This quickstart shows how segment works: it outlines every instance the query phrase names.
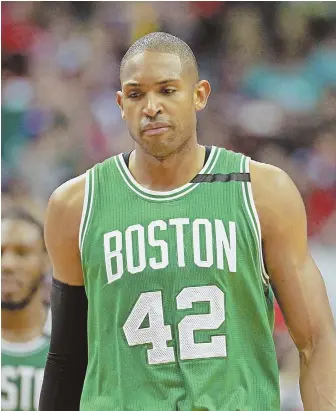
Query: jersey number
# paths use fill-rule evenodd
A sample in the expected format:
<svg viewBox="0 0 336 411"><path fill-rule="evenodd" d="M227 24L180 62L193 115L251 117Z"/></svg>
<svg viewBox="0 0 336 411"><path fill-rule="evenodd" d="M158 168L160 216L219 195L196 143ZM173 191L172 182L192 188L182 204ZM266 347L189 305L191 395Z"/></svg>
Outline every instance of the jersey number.
<svg viewBox="0 0 336 411"><path fill-rule="evenodd" d="M202 358L226 357L226 335L211 336L211 342L205 343L194 343L194 331L203 330L214 330L219 328L223 323L225 319L225 298L224 294L217 286L211 285L212 286L189 287L185 288L177 295L176 300L177 309L181 310L192 308L192 303L203 302L208 302L210 305L210 314L187 315L178 323L180 356L182 360ZM145 344L152 344L152 348L147 350L148 364L159 364L172 362L176 361L173 347L167 345L168 341L172 340L171 325L165 325L164 318L162 296L162 291L156 291L142 293L139 297L124 325L123 328L129 346ZM148 314L149 327L145 328L139 328Z"/></svg>

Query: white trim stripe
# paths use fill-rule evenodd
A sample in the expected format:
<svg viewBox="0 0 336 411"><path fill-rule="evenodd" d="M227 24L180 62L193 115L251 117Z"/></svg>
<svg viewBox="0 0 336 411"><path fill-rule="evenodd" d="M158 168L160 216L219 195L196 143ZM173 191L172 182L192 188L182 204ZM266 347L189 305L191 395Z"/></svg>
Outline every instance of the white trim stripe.
<svg viewBox="0 0 336 411"><path fill-rule="evenodd" d="M11 342L6 340L2 338L1 341L1 347L2 353L8 355L21 357L30 355L35 353L43 349L47 344L49 347L49 338L45 337L46 333L48 337L50 337L51 329L51 311L49 307L46 314L47 314L46 319L43 330L45 334L37 337L29 341L25 342Z"/></svg>
<svg viewBox="0 0 336 411"><path fill-rule="evenodd" d="M87 216L86 222L83 234L82 241L80 249L81 256L82 255L84 243L85 238L88 227L92 209L94 194L94 168L93 168L89 171L91 171L91 182L90 199L90 203L89 210Z"/></svg>
<svg viewBox="0 0 336 411"><path fill-rule="evenodd" d="M51 336L52 323L52 319L51 308L49 307L47 311L47 316L45 324L43 330L45 335Z"/></svg>
<svg viewBox="0 0 336 411"><path fill-rule="evenodd" d="M168 197L174 194L178 193L187 188L196 184L188 183L184 185L173 190L167 191L155 191L147 189L139 184L133 177L125 163L122 153L118 155L118 156L124 172L125 172L125 175L135 187L135 188L144 193L156 196L161 196ZM216 147L212 147L212 149L208 159L203 167L199 173L200 174L204 173L211 163L216 151Z"/></svg>
<svg viewBox="0 0 336 411"><path fill-rule="evenodd" d="M261 265L263 273L268 282L269 280L269 276L266 271L264 264L262 245L261 239L262 239L260 222L257 211L255 205L252 189L252 186L251 181L247 183L248 191L250 202L255 219L257 225L258 235L259 246L261 258ZM250 162L251 158L247 157L246 164L246 172L250 174Z"/></svg>
<svg viewBox="0 0 336 411"><path fill-rule="evenodd" d="M49 345L49 339L42 336L40 336L32 340L24 343L15 342L11 342L1 339L1 349L2 353L7 355L21 357L25 357L33 354L39 351Z"/></svg>
<svg viewBox="0 0 336 411"><path fill-rule="evenodd" d="M156 191L149 190L139 185L130 173L125 163L124 162L122 154L114 158L118 169L125 182L131 190L135 192L139 196L148 200L159 201L175 200L187 194L196 188L200 183L188 183L183 186L178 188L171 191L164 192ZM211 173L211 172L215 166L220 153L220 149L216 149L214 146L204 168L198 173L201 174ZM147 192L150 195L146 195ZM171 194L178 193L175 195ZM211 167L207 170L209 166ZM162 196L163 198L159 197Z"/></svg>
<svg viewBox="0 0 336 411"><path fill-rule="evenodd" d="M181 197L185 195L194 189L199 184L196 184L188 189L179 194L176 195L168 198L152 197L148 196L137 190L133 187L127 178L123 174L117 161L116 162L117 166L125 182L131 190L141 197L148 200L158 201L162 201L173 200Z"/></svg>
<svg viewBox="0 0 336 411"><path fill-rule="evenodd" d="M246 183L242 182L242 189L245 206L247 210L249 218L250 218L257 243L259 256L259 265L260 273L262 280L265 285L269 285L268 284L263 274L263 271L261 267L261 256L259 244L259 239L253 218L251 214L250 208L248 204L247 197L245 191L245 184ZM240 166L240 173L244 172L243 164L246 157L242 155Z"/></svg>
<svg viewBox="0 0 336 411"><path fill-rule="evenodd" d="M216 164L221 150L218 148L216 152L216 156L209 169L199 173L200 174L210 174L214 168ZM210 162L210 155L209 157L209 164Z"/></svg>
<svg viewBox="0 0 336 411"><path fill-rule="evenodd" d="M84 199L82 212L80 224L79 233L79 248L81 248L82 238L83 229L84 225L85 218L87 213L87 209L89 192L89 169L85 174L85 184Z"/></svg>

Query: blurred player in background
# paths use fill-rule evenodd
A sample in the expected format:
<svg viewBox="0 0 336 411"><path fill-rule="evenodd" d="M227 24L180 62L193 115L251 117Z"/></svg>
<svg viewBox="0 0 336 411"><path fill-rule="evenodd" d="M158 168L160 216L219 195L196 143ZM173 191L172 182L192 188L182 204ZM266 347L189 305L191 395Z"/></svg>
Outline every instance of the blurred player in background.
<svg viewBox="0 0 336 411"><path fill-rule="evenodd" d="M1 238L1 306L2 310L1 317L2 334L1 347L2 352L1 359L2 364L1 375L1 411L32 411L37 409L46 358L49 347L51 326L50 311L44 304L42 294L43 280L48 270L48 258L44 244L42 224L26 210L18 208L13 208L5 211L2 217Z"/></svg>
<svg viewBox="0 0 336 411"><path fill-rule="evenodd" d="M336 411L336 334L324 283L307 247L306 214L299 192L286 173L270 165L255 162L244 155L213 146L208 148L197 143L196 112L205 109L211 88L208 81L199 79L196 59L188 45L179 39L166 33L151 33L132 45L122 60L120 74L122 90L116 93L122 116L135 143L135 150L108 159L57 189L49 203L46 221L46 243L54 270L51 300L53 319L51 342L41 396L40 411L100 411L123 410L189 411L194 410L223 411L276 411L280 409L279 376L272 334L274 318L273 289L300 354L300 385L305 411Z"/></svg>

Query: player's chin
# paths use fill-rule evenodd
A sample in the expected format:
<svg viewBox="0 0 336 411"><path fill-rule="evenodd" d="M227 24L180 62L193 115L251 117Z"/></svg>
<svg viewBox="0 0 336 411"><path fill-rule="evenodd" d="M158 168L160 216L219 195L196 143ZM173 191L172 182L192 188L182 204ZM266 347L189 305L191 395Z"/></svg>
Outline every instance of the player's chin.
<svg viewBox="0 0 336 411"><path fill-rule="evenodd" d="M21 292L6 291L2 291L1 294L1 301L12 303L15 303L20 301L23 297Z"/></svg>
<svg viewBox="0 0 336 411"><path fill-rule="evenodd" d="M156 159L160 161L164 161L174 157L176 154L177 150L171 150L173 149L168 150L168 149L166 150L158 150L154 153L153 154Z"/></svg>
<svg viewBox="0 0 336 411"><path fill-rule="evenodd" d="M3 309L6 309L8 307L14 306L19 302L17 296L14 295L10 293L2 293L1 296L1 305Z"/></svg>
<svg viewBox="0 0 336 411"><path fill-rule="evenodd" d="M175 139L175 134L174 134L172 129L171 128L167 128L167 130L156 134L141 133L141 140L146 144L155 146L156 145L162 144L167 145L172 143Z"/></svg>
<svg viewBox="0 0 336 411"><path fill-rule="evenodd" d="M154 147L152 148L158 147L156 148L163 147L168 147L174 143L175 139L174 133L168 132L167 133L163 133L158 135L153 136L143 135L141 137L142 144L148 147Z"/></svg>

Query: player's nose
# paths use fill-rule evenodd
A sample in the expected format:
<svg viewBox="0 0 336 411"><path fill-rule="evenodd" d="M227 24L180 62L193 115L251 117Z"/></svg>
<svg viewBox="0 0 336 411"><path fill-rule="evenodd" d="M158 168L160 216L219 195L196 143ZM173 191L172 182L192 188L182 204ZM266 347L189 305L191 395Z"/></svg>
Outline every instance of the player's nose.
<svg viewBox="0 0 336 411"><path fill-rule="evenodd" d="M10 251L5 251L7 252L3 252L1 258L1 269L2 273L10 273L14 271L16 266L16 257L14 253Z"/></svg>
<svg viewBox="0 0 336 411"><path fill-rule="evenodd" d="M155 94L153 93L148 93L146 100L145 105L143 109L143 113L148 117L154 117L158 114L162 113L162 108L159 100Z"/></svg>

